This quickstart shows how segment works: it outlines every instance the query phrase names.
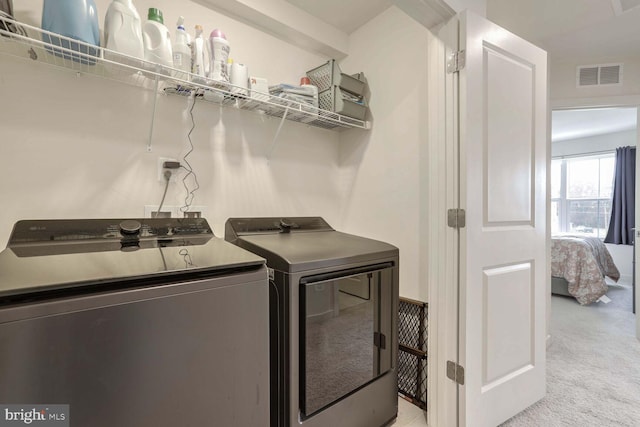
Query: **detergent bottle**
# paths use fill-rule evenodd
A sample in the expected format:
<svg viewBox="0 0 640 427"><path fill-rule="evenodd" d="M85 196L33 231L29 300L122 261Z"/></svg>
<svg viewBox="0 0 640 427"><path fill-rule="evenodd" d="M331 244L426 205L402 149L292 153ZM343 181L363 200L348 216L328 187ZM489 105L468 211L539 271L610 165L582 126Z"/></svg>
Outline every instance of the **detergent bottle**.
<svg viewBox="0 0 640 427"><path fill-rule="evenodd" d="M134 62L120 56L113 58L109 51L114 51L138 59L144 59L144 45L142 33L142 23L139 14L131 0L113 0L108 9L105 17L104 28L104 45L107 50L105 53L105 58L112 59L127 63Z"/></svg>

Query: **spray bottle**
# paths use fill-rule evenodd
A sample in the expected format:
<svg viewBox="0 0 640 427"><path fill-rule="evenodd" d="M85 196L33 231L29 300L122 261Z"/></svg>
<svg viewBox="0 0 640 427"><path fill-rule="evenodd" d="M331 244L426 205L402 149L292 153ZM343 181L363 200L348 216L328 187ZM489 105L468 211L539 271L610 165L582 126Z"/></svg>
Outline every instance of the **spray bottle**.
<svg viewBox="0 0 640 427"><path fill-rule="evenodd" d="M173 60L173 67L186 73L191 73L191 58L190 37L183 25L184 21L184 17L180 16L178 19L174 42L172 46ZM187 75L186 75L180 77L187 79Z"/></svg>
<svg viewBox="0 0 640 427"><path fill-rule="evenodd" d="M203 35L203 29L201 25L195 25L196 36L191 44L192 64L192 75L193 81L197 83L206 84L206 78L208 74L209 63L208 56L208 52Z"/></svg>

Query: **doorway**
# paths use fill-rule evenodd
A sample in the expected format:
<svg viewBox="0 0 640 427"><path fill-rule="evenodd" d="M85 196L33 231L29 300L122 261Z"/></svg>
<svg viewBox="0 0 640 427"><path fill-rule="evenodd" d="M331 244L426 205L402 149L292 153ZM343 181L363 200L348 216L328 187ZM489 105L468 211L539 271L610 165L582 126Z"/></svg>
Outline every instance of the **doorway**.
<svg viewBox="0 0 640 427"><path fill-rule="evenodd" d="M616 148L628 146L636 146L638 109L634 107L612 107L557 110L552 112L551 177L551 230L552 236L568 233L573 235L603 239L607 232L611 215ZM601 303L610 307L632 309L633 262L633 245L606 244L606 248L610 254L620 274L620 280L616 281L608 279L609 291Z"/></svg>

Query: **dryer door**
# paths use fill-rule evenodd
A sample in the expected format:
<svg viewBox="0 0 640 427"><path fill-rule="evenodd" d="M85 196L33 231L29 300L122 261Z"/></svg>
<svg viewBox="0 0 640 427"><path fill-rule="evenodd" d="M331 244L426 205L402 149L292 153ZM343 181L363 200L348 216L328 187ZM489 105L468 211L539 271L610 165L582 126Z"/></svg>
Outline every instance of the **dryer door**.
<svg viewBox="0 0 640 427"><path fill-rule="evenodd" d="M392 307L392 264L384 264L302 278L300 286L300 407L303 419L327 407L373 380L391 369L391 343Z"/></svg>

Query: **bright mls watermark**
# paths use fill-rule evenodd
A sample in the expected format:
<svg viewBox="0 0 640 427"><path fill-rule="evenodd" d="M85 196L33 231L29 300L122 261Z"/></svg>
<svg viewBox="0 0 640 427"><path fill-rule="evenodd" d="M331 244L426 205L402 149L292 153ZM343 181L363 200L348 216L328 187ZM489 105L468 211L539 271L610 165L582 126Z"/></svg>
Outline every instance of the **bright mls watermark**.
<svg viewBox="0 0 640 427"><path fill-rule="evenodd" d="M69 405L36 405L30 404L18 405L14 404L10 405L4 405L0 404L0 427L30 426L43 427L70 427L70 410Z"/></svg>

